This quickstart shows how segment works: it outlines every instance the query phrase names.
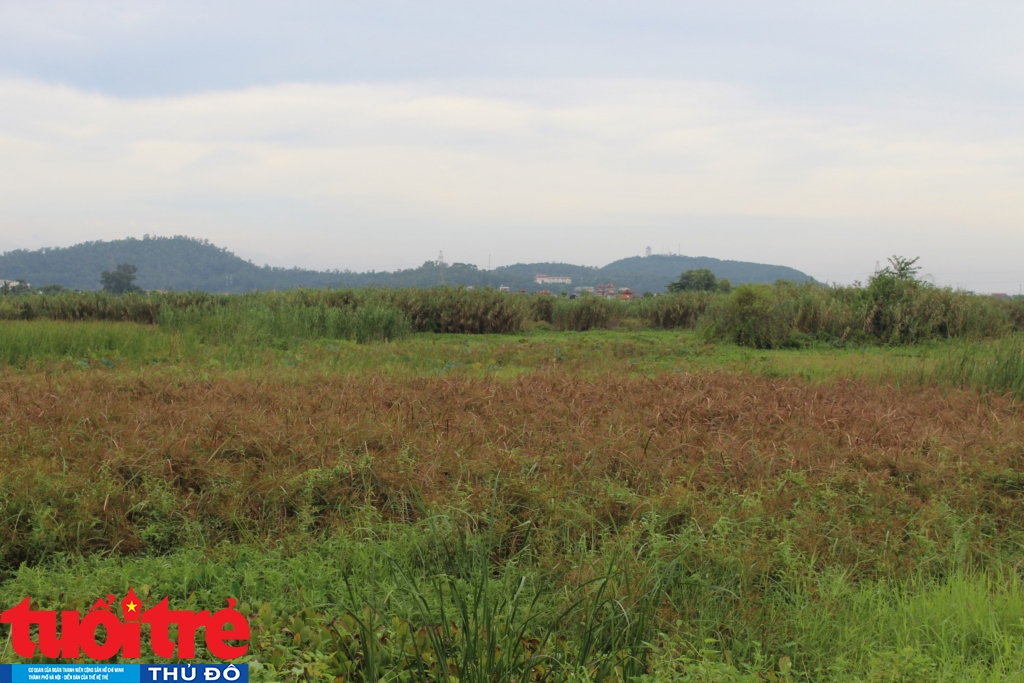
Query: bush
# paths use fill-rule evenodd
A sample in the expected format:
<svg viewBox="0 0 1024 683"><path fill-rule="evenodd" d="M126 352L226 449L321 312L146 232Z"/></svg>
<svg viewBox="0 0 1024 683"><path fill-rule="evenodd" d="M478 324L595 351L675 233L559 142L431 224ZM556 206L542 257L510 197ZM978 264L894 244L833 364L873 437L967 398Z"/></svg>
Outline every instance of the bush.
<svg viewBox="0 0 1024 683"><path fill-rule="evenodd" d="M1019 398L1024 398L1024 338L1014 335L989 346L978 344L971 344L955 351L940 359L935 368L935 378L939 384L950 384L960 387L971 387L979 390L1000 393L1011 393Z"/></svg>
<svg viewBox="0 0 1024 683"><path fill-rule="evenodd" d="M19 296L8 302L3 313L4 319L46 319L71 321L92 320L154 324L158 321L162 302L160 298L135 293L118 296L102 292L74 293L69 292L50 296L26 295Z"/></svg>
<svg viewBox="0 0 1024 683"><path fill-rule="evenodd" d="M728 340L740 345L761 349L769 349L781 347L789 338L794 328L794 299L779 296L779 289L766 285L745 284L735 288L729 296L716 302L710 309L704 332L711 338Z"/></svg>
<svg viewBox="0 0 1024 683"><path fill-rule="evenodd" d="M411 323L408 317L403 312L392 306L365 306L356 310L354 317L354 338L359 343L382 341L386 342L403 338L409 335L411 331Z"/></svg>
<svg viewBox="0 0 1024 683"><path fill-rule="evenodd" d="M643 298L637 304L639 317L650 327L669 329L695 327L699 318L703 315L712 301L716 298L714 294L707 292L685 292L678 294Z"/></svg>
<svg viewBox="0 0 1024 683"><path fill-rule="evenodd" d="M535 295L530 298L530 319L535 322L543 322L552 323L555 303L555 297L548 295Z"/></svg>
<svg viewBox="0 0 1024 683"><path fill-rule="evenodd" d="M371 290L354 290L360 302L377 301L391 304L405 312L410 318L413 331L422 332L485 334L517 332L521 330L527 314L522 297L517 297L488 288L470 290L460 287L438 287L427 289Z"/></svg>
<svg viewBox="0 0 1024 683"><path fill-rule="evenodd" d="M102 292L70 292L48 296L26 295L4 298L0 303L0 319L47 319L72 321L101 320L149 324L181 322L181 312L189 311L185 318L198 320L209 313L222 309L236 311L222 314L218 323L208 321L203 324L224 324L241 310L276 329L297 325L304 330L340 324L336 314L330 323L328 310L345 309L352 311L364 306L390 307L405 313L412 331L452 333L498 333L519 331L527 314L526 305L521 299L489 289L467 290L460 287L439 287L428 289L345 289L321 290L297 289L284 292L253 292L240 295L211 294L203 292L110 295ZM243 320L228 326L247 325ZM329 332L326 336L346 336Z"/></svg>
<svg viewBox="0 0 1024 683"><path fill-rule="evenodd" d="M1024 297L1017 296L1015 297L997 300L998 307L1005 313L1015 330L1024 330Z"/></svg>
<svg viewBox="0 0 1024 683"><path fill-rule="evenodd" d="M824 287L813 283L801 284L778 282L773 285L744 285L734 289L731 295L710 307L703 324L705 331L711 338L726 339L757 348L772 348L789 343L799 335L837 343L849 340L887 344L914 344L929 340L966 337L983 338L998 336L1014 327L1011 306L987 296L937 287L906 277L901 277L887 270L873 276L866 287Z"/></svg>
<svg viewBox="0 0 1024 683"><path fill-rule="evenodd" d="M914 280L902 279L883 272L873 277L864 292L867 300L863 331L883 343L900 344L916 343L929 339L969 336L986 337L997 335L1011 327L1010 317L991 298L945 288L939 288Z"/></svg>
<svg viewBox="0 0 1024 683"><path fill-rule="evenodd" d="M236 299L234 305L218 306L195 305L183 309L168 307L161 312L161 325L171 330L182 332L189 331L205 343L244 344L256 346L285 345L292 341L315 339L346 339L364 343L376 341L390 341L402 338L411 332L409 317L393 305L373 304L361 307L349 306L337 308L318 303L308 306L278 298L271 298L261 302L250 297Z"/></svg>
<svg viewBox="0 0 1024 683"><path fill-rule="evenodd" d="M617 321L616 308L613 302L596 296L584 296L575 300L559 300L555 302L552 317L553 326L559 330L584 331L592 329L605 329L611 326L613 322Z"/></svg>

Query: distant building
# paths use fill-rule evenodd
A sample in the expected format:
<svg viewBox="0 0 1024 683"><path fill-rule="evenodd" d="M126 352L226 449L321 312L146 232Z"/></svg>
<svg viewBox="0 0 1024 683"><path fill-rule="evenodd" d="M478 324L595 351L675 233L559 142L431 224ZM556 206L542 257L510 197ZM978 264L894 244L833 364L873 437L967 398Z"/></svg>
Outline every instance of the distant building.
<svg viewBox="0 0 1024 683"><path fill-rule="evenodd" d="M502 285L502 286L499 287L499 291L502 292L509 292L510 290L511 289L507 286Z"/></svg>
<svg viewBox="0 0 1024 683"><path fill-rule="evenodd" d="M571 277L554 276L550 276L543 274L535 275L535 284L563 284L567 285L572 283Z"/></svg>
<svg viewBox="0 0 1024 683"><path fill-rule="evenodd" d="M31 285L28 283L20 280L16 281L12 280L0 280L0 294L19 294L31 291Z"/></svg>

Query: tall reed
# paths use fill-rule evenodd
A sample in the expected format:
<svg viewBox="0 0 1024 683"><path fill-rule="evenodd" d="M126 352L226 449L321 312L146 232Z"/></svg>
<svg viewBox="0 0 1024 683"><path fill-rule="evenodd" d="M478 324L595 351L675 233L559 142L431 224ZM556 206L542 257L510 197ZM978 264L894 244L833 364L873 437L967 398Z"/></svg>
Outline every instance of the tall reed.
<svg viewBox="0 0 1024 683"><path fill-rule="evenodd" d="M989 344L971 343L954 350L939 359L934 370L934 377L937 383L1001 393L1011 393L1020 398L1024 398L1024 339L1018 334Z"/></svg>

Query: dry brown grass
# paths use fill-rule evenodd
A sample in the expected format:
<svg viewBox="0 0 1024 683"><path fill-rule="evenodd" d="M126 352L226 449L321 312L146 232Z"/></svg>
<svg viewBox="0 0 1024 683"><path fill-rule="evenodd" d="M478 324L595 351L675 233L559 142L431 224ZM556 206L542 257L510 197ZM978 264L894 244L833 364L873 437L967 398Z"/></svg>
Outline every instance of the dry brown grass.
<svg viewBox="0 0 1024 683"><path fill-rule="evenodd" d="M707 535L723 514L744 527L741 535L720 531L722 543L751 545L739 553L757 566L767 544L788 537L801 550L866 571L879 565L908 567L949 544L957 526L970 519L995 532L1018 528L1024 517L1019 495L1024 476L1024 411L1009 400L965 392L913 391L850 382L811 386L798 381L718 373L664 375L654 379L614 376L586 380L556 372L539 372L508 381L456 378L321 377L278 372L259 380L228 374L204 381L170 374L9 374L0 381L0 466L3 472L3 563L9 567L57 551L134 553L160 551L191 542L331 529L349 520L366 503L395 519L416 516L415 500L484 511L495 493L509 515L520 521L528 519L553 543L584 537L597 540L602 531L656 511L670 530L687 526ZM976 549L999 543L1000 533L991 533Z"/></svg>

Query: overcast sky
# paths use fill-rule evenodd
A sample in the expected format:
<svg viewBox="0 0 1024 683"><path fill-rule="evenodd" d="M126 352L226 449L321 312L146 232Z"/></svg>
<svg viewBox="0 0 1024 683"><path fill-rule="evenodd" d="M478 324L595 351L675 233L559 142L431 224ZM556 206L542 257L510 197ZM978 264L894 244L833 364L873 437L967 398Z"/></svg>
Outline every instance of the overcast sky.
<svg viewBox="0 0 1024 683"><path fill-rule="evenodd" d="M1014 2L586 2L188 2L0 2L0 250L70 245L85 240L181 234L206 238L260 264L364 270L415 266L443 251L447 260L495 266L524 261L559 261L595 265L652 250L790 265L829 282L863 279L889 255L921 256L921 266L941 284L1016 293L1024 277L1024 2Z"/></svg>

